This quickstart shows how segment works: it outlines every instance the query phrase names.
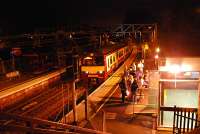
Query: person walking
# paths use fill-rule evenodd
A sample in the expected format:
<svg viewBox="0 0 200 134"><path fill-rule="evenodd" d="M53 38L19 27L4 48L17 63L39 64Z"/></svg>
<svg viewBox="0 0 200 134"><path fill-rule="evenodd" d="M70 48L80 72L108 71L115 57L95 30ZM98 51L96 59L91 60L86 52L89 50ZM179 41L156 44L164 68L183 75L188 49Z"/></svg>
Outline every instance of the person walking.
<svg viewBox="0 0 200 134"><path fill-rule="evenodd" d="M122 103L126 102L125 101L126 92L127 88L126 90L125 78L123 77L119 84L120 90L121 90L121 94L122 98L120 99L122 99Z"/></svg>
<svg viewBox="0 0 200 134"><path fill-rule="evenodd" d="M136 79L134 79L133 83L131 85L131 97L133 101L134 104L136 100L136 93L138 89L138 85Z"/></svg>

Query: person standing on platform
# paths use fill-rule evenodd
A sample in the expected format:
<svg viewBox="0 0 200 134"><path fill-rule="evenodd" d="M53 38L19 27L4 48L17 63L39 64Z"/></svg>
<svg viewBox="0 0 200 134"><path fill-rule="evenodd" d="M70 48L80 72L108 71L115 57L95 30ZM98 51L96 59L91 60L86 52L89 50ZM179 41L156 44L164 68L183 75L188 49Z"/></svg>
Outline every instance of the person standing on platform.
<svg viewBox="0 0 200 134"><path fill-rule="evenodd" d="M130 74L129 73L127 80L127 97L129 101L131 98L131 85L133 81L133 76Z"/></svg>
<svg viewBox="0 0 200 134"><path fill-rule="evenodd" d="M125 101L126 92L127 88L126 90L125 78L123 77L119 84L120 90L121 90L121 94L122 98L120 99L122 99L122 103L126 102Z"/></svg>
<svg viewBox="0 0 200 134"><path fill-rule="evenodd" d="M133 83L131 85L131 97L133 101L134 104L136 100L136 93L138 89L138 85L136 79L134 79Z"/></svg>

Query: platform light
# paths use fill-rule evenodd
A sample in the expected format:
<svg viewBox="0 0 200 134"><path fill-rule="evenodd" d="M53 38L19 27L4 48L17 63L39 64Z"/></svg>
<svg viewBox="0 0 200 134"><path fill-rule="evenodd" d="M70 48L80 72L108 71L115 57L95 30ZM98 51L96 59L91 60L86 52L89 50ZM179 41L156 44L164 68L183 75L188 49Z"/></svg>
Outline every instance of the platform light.
<svg viewBox="0 0 200 134"><path fill-rule="evenodd" d="M145 43L144 46L144 50L148 50L149 48L149 47L148 43Z"/></svg>
<svg viewBox="0 0 200 134"><path fill-rule="evenodd" d="M155 59L158 59L159 58L158 53L156 56L155 54Z"/></svg>
<svg viewBox="0 0 200 134"><path fill-rule="evenodd" d="M168 66L168 71L172 73L177 73L181 72L181 69L179 65L175 64L174 65Z"/></svg>
<svg viewBox="0 0 200 134"><path fill-rule="evenodd" d="M93 55L94 57L94 53L90 53L91 58Z"/></svg>
<svg viewBox="0 0 200 134"><path fill-rule="evenodd" d="M70 33L69 38L72 39L72 34L71 35Z"/></svg>
<svg viewBox="0 0 200 134"><path fill-rule="evenodd" d="M92 58L88 56L88 57L83 58L86 60L91 60Z"/></svg>
<svg viewBox="0 0 200 134"><path fill-rule="evenodd" d="M168 65L161 67L160 66L160 71L165 71L173 73L186 72L193 70L192 69L192 67L190 65L186 64L179 65L177 64L168 64Z"/></svg>
<svg viewBox="0 0 200 134"><path fill-rule="evenodd" d="M152 27L150 26L148 26L148 29L152 29Z"/></svg>
<svg viewBox="0 0 200 134"><path fill-rule="evenodd" d="M158 46L156 49L157 54L158 53L160 52L160 48Z"/></svg>
<svg viewBox="0 0 200 134"><path fill-rule="evenodd" d="M181 71L186 71L184 72L188 71L191 71L192 69L191 65L186 64L182 64L181 67Z"/></svg>

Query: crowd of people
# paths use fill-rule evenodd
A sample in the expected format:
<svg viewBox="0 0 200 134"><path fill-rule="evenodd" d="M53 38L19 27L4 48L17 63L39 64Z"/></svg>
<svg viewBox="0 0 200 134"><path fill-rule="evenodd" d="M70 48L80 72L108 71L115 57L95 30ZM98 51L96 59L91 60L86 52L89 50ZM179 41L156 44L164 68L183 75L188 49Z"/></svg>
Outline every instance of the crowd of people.
<svg viewBox="0 0 200 134"><path fill-rule="evenodd" d="M122 103L124 103L126 98L126 95L128 100L133 102L134 103L138 103L141 99L142 93L142 89L143 87L146 88L148 87L148 81L146 76L141 69L136 67L134 63L129 69L125 70L123 75L122 76L120 83L119 81L119 86L121 91L121 95ZM139 96L137 95L138 93L139 95Z"/></svg>

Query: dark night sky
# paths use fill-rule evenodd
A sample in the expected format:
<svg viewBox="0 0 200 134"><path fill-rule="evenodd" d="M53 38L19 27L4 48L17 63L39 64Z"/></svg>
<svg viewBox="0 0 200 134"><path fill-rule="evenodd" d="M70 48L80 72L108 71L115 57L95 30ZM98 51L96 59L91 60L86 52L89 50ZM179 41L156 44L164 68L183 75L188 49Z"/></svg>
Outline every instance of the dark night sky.
<svg viewBox="0 0 200 134"><path fill-rule="evenodd" d="M44 27L55 27L60 25L64 25L83 24L83 23L90 24L105 24L134 23L158 23L159 29L159 43L166 51L171 53L171 55L180 55L181 53L185 55L200 55L200 31L200 4L199 0L70 0L39 0L41 1L33 0L26 0L21 1L11 0L7 0L1 3L0 14L0 34L11 33L15 31L30 31L37 28Z"/></svg>

